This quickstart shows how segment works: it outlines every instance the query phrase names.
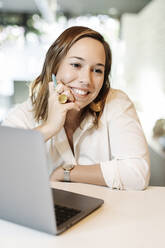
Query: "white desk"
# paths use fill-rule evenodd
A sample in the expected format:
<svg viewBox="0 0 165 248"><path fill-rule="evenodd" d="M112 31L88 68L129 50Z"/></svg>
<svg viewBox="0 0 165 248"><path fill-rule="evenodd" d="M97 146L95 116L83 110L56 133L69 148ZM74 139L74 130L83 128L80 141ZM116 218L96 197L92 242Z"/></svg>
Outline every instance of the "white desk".
<svg viewBox="0 0 165 248"><path fill-rule="evenodd" d="M150 187L144 191L111 191L109 188L90 185L69 183L53 183L54 187L101 198L105 201L104 205L99 209L59 236L53 236L7 222L0 220L0 248L34 248L62 248L66 247L71 248L82 248L86 247L95 248L130 248L165 248L165 187Z"/></svg>

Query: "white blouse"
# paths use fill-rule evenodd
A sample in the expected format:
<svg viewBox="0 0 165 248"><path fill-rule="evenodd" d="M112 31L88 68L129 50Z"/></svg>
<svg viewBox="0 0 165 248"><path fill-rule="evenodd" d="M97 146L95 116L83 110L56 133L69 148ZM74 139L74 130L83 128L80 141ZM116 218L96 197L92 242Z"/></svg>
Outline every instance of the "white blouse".
<svg viewBox="0 0 165 248"><path fill-rule="evenodd" d="M100 164L103 176L107 186L113 189L125 189L140 190L144 189L148 186L150 175L149 156L148 149L145 137L134 107L132 102L124 92L115 89L111 89L106 101L105 107L97 129L93 124L93 116L89 115L85 118L81 124L81 127L77 128L73 136L74 154L73 156L64 128L55 136L50 139L46 144L49 159L52 163L49 163L49 174L57 167L65 163L70 163L84 165ZM28 129L32 129L39 125L34 119L32 109L31 101L29 98L27 101L14 107L9 113L3 124L12 127L19 127Z"/></svg>

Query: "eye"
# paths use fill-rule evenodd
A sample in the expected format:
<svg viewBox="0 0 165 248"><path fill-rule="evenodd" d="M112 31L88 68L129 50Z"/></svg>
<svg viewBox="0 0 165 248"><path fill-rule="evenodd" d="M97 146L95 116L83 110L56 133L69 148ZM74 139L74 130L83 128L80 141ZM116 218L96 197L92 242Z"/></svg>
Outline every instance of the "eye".
<svg viewBox="0 0 165 248"><path fill-rule="evenodd" d="M100 69L94 69L93 71L96 73L101 74L104 72Z"/></svg>
<svg viewBox="0 0 165 248"><path fill-rule="evenodd" d="M71 63L71 66L75 68L80 68L82 66L78 63Z"/></svg>

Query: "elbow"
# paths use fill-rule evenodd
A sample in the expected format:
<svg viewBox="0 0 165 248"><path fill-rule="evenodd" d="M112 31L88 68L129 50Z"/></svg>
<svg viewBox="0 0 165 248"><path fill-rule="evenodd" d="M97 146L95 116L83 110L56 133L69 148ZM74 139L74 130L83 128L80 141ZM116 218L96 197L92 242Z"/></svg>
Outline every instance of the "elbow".
<svg viewBox="0 0 165 248"><path fill-rule="evenodd" d="M107 185L110 189L127 190L136 190L140 191L144 190L148 187L150 178L150 168L149 161L148 161L144 159L130 159L126 160L117 160L113 161L113 163L110 168L105 164L103 169L105 181Z"/></svg>
<svg viewBox="0 0 165 248"><path fill-rule="evenodd" d="M144 190L148 187L150 178L150 165L148 161L144 160L136 160L133 167L128 166L127 169L127 173L128 171L127 177L124 177L123 180L123 189L130 190L135 190L140 191Z"/></svg>
<svg viewBox="0 0 165 248"><path fill-rule="evenodd" d="M131 190L136 190L140 191L144 190L148 187L150 179L150 169L148 165L146 168L145 166L145 170L134 170L132 174L132 179L134 180L131 180L130 184L128 184L126 185L126 189Z"/></svg>
<svg viewBox="0 0 165 248"><path fill-rule="evenodd" d="M134 190L141 191L146 189L147 188L149 183L146 181L146 179L141 178L141 180L137 180L139 181L135 182L134 186L133 184L132 187L129 189Z"/></svg>
<svg viewBox="0 0 165 248"><path fill-rule="evenodd" d="M148 187L149 183L149 180L147 178L141 177L138 177L134 178L134 180L131 180L131 183L128 183L128 180L126 184L125 182L125 185L122 186L124 187L120 189L127 190L133 190L140 191L144 190Z"/></svg>

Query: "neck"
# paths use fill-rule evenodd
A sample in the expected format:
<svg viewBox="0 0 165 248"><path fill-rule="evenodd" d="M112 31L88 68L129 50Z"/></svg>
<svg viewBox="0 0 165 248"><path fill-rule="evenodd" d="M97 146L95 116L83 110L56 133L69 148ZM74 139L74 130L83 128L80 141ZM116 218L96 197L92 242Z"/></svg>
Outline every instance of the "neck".
<svg viewBox="0 0 165 248"><path fill-rule="evenodd" d="M73 110L69 110L67 113L64 127L67 129L72 129L73 131L73 133L80 124L81 120L81 115L82 111L81 110L79 111Z"/></svg>

